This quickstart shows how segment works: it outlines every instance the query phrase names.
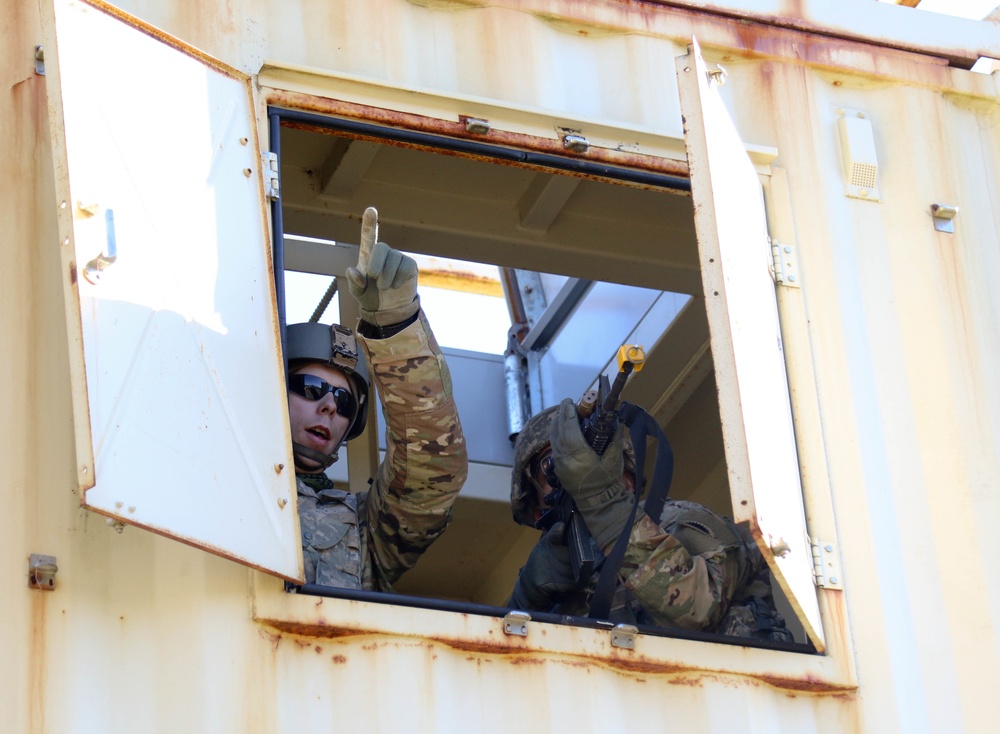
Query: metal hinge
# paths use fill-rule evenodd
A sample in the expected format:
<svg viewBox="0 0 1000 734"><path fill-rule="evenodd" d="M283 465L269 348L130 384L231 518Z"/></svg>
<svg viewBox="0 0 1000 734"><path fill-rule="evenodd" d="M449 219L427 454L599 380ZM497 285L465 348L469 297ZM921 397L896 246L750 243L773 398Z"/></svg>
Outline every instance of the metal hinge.
<svg viewBox="0 0 1000 734"><path fill-rule="evenodd" d="M638 633L637 626L626 624L617 624L611 631L611 645L615 647L631 650L635 650L635 638Z"/></svg>
<svg viewBox="0 0 1000 734"><path fill-rule="evenodd" d="M814 582L817 587L843 590L842 575L840 569L839 555L835 543L822 541L811 542L814 570Z"/></svg>
<svg viewBox="0 0 1000 734"><path fill-rule="evenodd" d="M797 259L795 249L793 245L778 242L769 239L772 255L772 272L776 283L788 287L800 288Z"/></svg>
<svg viewBox="0 0 1000 734"><path fill-rule="evenodd" d="M511 611L503 618L503 630L505 634L512 635L522 636L526 637L528 632L528 623L532 619L528 613L520 611Z"/></svg>
<svg viewBox="0 0 1000 734"><path fill-rule="evenodd" d="M43 46L39 45L34 48L34 70L36 75L45 75L44 52Z"/></svg>
<svg viewBox="0 0 1000 734"><path fill-rule="evenodd" d="M280 186L278 162L277 155L272 152L264 152L262 155L262 168L264 175L265 196L271 201L276 201L280 199Z"/></svg>

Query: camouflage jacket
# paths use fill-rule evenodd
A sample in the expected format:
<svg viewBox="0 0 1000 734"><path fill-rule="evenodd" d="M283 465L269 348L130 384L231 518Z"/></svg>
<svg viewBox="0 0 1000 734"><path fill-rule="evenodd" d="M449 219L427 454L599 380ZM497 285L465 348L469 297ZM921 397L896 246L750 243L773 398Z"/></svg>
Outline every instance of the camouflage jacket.
<svg viewBox="0 0 1000 734"><path fill-rule="evenodd" d="M791 642L792 636L774 605L770 582L770 572L760 552L746 531L732 521L694 502L667 500L658 525L639 509L619 572L619 582L611 607L611 621ZM589 587L566 598L554 609L545 610L585 617L598 575L596 571Z"/></svg>
<svg viewBox="0 0 1000 734"><path fill-rule="evenodd" d="M467 449L453 396L449 369L422 312L417 321L386 340L361 338L386 420L386 455L369 490L355 494L334 488L316 490L297 478L298 502L306 582L355 589L391 591L392 585L444 531L452 518L452 506L467 474Z"/></svg>

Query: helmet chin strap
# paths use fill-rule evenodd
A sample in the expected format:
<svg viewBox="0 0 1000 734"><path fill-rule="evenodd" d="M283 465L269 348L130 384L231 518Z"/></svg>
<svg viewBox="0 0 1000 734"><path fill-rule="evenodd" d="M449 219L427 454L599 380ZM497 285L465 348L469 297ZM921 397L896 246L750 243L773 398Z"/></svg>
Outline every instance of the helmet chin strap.
<svg viewBox="0 0 1000 734"><path fill-rule="evenodd" d="M338 460L340 447L344 444L346 438L355 422L351 421L337 445L333 449L331 453L325 454L293 441L293 449L294 461L297 468L306 473L317 473L323 471Z"/></svg>
<svg viewBox="0 0 1000 734"><path fill-rule="evenodd" d="M297 468L307 473L316 473L324 470L338 460L338 455L340 444L338 444L330 454L325 454L312 449L295 442L293 442L294 461Z"/></svg>

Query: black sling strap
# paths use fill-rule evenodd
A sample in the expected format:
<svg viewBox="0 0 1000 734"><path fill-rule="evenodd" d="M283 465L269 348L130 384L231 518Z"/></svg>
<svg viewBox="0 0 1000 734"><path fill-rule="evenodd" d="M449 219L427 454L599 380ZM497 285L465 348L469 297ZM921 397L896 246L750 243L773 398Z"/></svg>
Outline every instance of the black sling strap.
<svg viewBox="0 0 1000 734"><path fill-rule="evenodd" d="M588 617L595 619L609 619L614 594L617 587L618 575L634 522L639 500L643 493L645 482L645 464L647 437L652 436L657 443L653 477L644 507L646 513L654 523L659 524L672 479L674 460L672 449L668 440L655 420L644 409L626 402L622 402L619 416L628 429L635 453L636 469L634 500L631 511L620 536L604 561L594 593L590 601Z"/></svg>

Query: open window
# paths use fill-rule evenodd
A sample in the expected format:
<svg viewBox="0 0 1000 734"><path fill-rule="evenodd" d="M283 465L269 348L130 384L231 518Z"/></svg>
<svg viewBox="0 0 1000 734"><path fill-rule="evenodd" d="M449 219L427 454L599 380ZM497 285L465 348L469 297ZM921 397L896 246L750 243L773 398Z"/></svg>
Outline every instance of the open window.
<svg viewBox="0 0 1000 734"><path fill-rule="evenodd" d="M499 344L505 329L523 327L518 351L530 415L567 397L578 399L602 373L614 375L613 356L621 343L641 343L649 353L645 370L632 376L623 397L646 408L663 427L678 456L671 497L693 500L747 524L772 567L775 591L799 641L823 648L812 573L812 554L806 532L760 179L724 109L696 47L679 65L684 105L702 112L687 116L691 179L587 163L579 158L524 155L520 162L488 138L474 141L286 109L271 109L279 125L285 269L337 277L352 263L359 229L357 214L370 204L380 209L380 237L419 258L445 258L459 271L491 263L507 298L507 319L488 322L456 295L450 302L468 332L494 329ZM470 353L461 337L441 340L455 379L456 398L470 448L470 478L456 504L456 522L395 586L401 595L501 606L539 533L511 523L509 500L512 426L517 410L506 398L510 373L499 354ZM433 328L455 315L427 310ZM308 303L295 318L305 318L312 309ZM427 264L424 277L442 266ZM348 294L340 308L352 308Z"/></svg>
<svg viewBox="0 0 1000 734"><path fill-rule="evenodd" d="M331 280L355 262L360 213L371 204L380 210L381 239L418 256L493 268L504 293L522 295L521 312L510 310L496 337L503 344L512 320L524 319L522 355L531 411L580 395L605 370L619 343L643 343L647 366L630 381L624 397L648 410L663 427L678 457L671 494L748 522L777 579L775 588L801 651L824 649L802 503L758 175L724 110L695 47L678 65L691 179L637 166L595 164L579 153L550 154L493 143L488 134L455 136L286 108L271 107L270 149L278 154L281 194L271 213L277 255L272 259L254 102L249 78L102 5L56 0L48 68L75 400L82 503L97 512L199 546L293 582L301 581L301 563L278 324L309 319ZM384 600L441 608L496 610L505 600L538 533L512 523L509 502L511 452L506 362L502 353L443 339L473 464L451 527ZM349 447L333 478L354 490L364 488L380 454L381 422ZM358 314L349 296L327 307L323 320L352 323ZM451 271L445 282L462 281L461 269L424 260L424 272ZM444 321L427 303L432 327Z"/></svg>

